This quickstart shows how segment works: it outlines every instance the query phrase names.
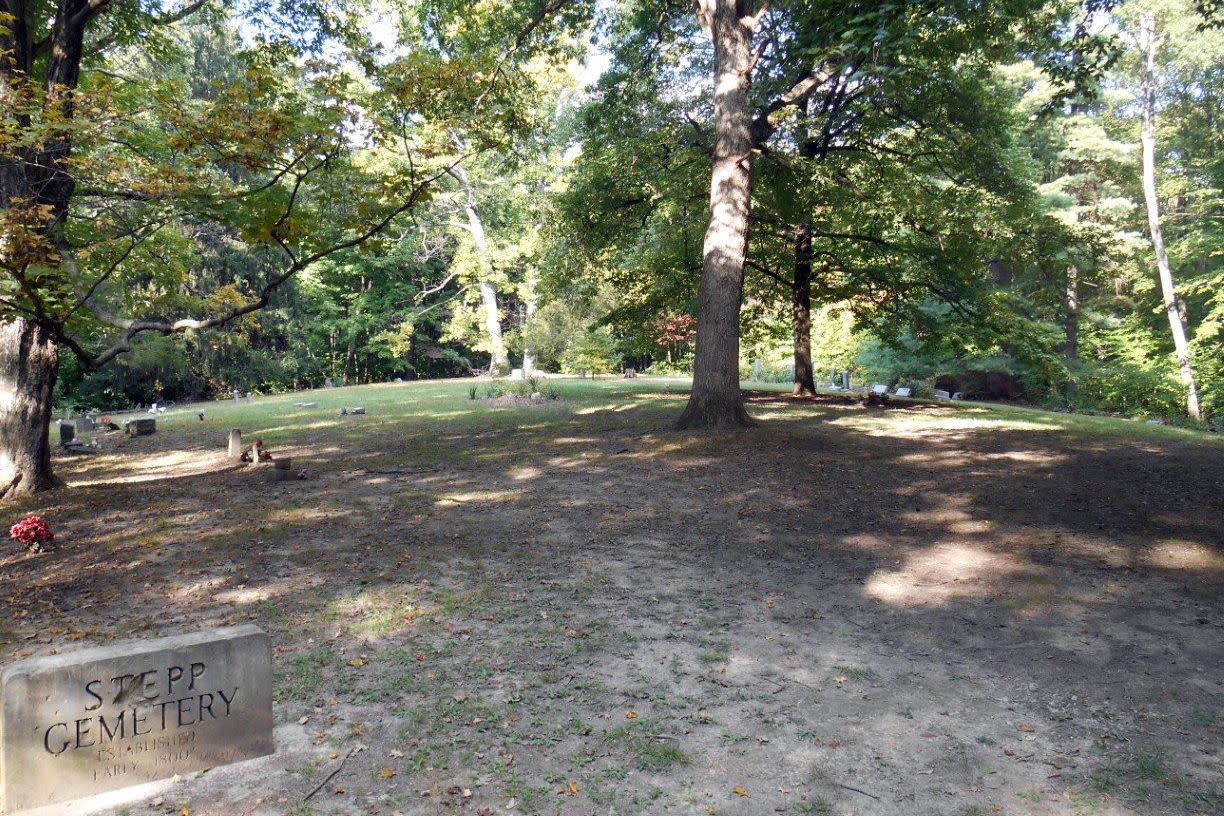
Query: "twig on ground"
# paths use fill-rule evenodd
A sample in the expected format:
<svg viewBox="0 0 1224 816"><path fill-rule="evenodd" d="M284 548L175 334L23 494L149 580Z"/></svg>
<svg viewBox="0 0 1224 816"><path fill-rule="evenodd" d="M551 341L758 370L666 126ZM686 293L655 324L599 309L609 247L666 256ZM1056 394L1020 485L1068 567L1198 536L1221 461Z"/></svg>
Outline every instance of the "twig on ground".
<svg viewBox="0 0 1224 816"><path fill-rule="evenodd" d="M834 786L842 788L846 790L858 793L873 799L874 800L879 801L880 797L855 787L836 782L831 782Z"/></svg>
<svg viewBox="0 0 1224 816"><path fill-rule="evenodd" d="M353 748L346 754L334 770L330 773L313 789L302 798L303 803L310 799L327 785L344 767L347 761L358 749Z"/></svg>

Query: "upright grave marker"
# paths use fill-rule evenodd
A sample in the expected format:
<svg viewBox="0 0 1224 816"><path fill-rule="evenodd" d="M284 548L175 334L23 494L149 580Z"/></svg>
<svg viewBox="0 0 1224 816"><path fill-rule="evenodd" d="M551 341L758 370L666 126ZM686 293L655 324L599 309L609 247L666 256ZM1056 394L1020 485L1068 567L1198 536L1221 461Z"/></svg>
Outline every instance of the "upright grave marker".
<svg viewBox="0 0 1224 816"><path fill-rule="evenodd" d="M273 753L271 649L267 635L252 624L145 641L135 641L20 661L0 673L0 810L6 813L61 802Z"/></svg>

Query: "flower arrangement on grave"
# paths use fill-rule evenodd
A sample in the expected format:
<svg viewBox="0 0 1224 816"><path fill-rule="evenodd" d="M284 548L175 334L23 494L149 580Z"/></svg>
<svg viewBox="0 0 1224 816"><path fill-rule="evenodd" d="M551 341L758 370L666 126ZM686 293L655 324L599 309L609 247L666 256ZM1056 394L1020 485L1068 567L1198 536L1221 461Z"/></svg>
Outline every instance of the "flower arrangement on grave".
<svg viewBox="0 0 1224 816"><path fill-rule="evenodd" d="M253 448L257 453L258 461L273 461L273 456L270 450L264 450L262 439L255 439ZM251 450L243 451L241 458L242 462L249 463L253 461Z"/></svg>
<svg viewBox="0 0 1224 816"><path fill-rule="evenodd" d="M52 549L54 544L54 535L48 524L41 516L31 516L11 526L10 531L10 536L21 543L31 552L42 552Z"/></svg>

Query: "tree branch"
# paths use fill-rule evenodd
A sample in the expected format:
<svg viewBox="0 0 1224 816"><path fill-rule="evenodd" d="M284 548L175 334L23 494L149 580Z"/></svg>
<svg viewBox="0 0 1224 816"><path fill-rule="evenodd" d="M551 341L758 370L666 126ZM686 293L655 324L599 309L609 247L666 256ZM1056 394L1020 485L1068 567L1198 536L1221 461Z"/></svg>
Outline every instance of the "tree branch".
<svg viewBox="0 0 1224 816"><path fill-rule="evenodd" d="M266 281L255 298L245 303L208 318L182 318L175 320L160 318L134 319L113 314L99 305L89 296L82 297L83 306L103 323L122 329L121 337L111 346L96 356L90 356L79 341L61 332L61 337L88 370L96 369L118 356L131 350L131 341L143 332L155 332L166 335L219 327L241 317L266 307L277 290L299 272L336 253L359 245L381 233L395 218L416 206L426 189L453 168L453 164L418 182L405 201L391 210L367 229L354 236L330 245L294 261L285 269ZM56 244L71 275L78 276L79 272L70 247L62 237L57 237Z"/></svg>

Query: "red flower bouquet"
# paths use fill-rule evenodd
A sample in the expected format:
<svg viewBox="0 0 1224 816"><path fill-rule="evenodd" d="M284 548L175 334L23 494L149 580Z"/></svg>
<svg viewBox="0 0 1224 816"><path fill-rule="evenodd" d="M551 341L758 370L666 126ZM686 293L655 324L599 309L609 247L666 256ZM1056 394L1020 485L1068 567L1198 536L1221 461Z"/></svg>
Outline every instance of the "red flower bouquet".
<svg viewBox="0 0 1224 816"><path fill-rule="evenodd" d="M33 552L40 552L51 549L54 543L54 535L46 521L38 516L31 516L13 525L10 529L10 536L25 545L27 549Z"/></svg>

